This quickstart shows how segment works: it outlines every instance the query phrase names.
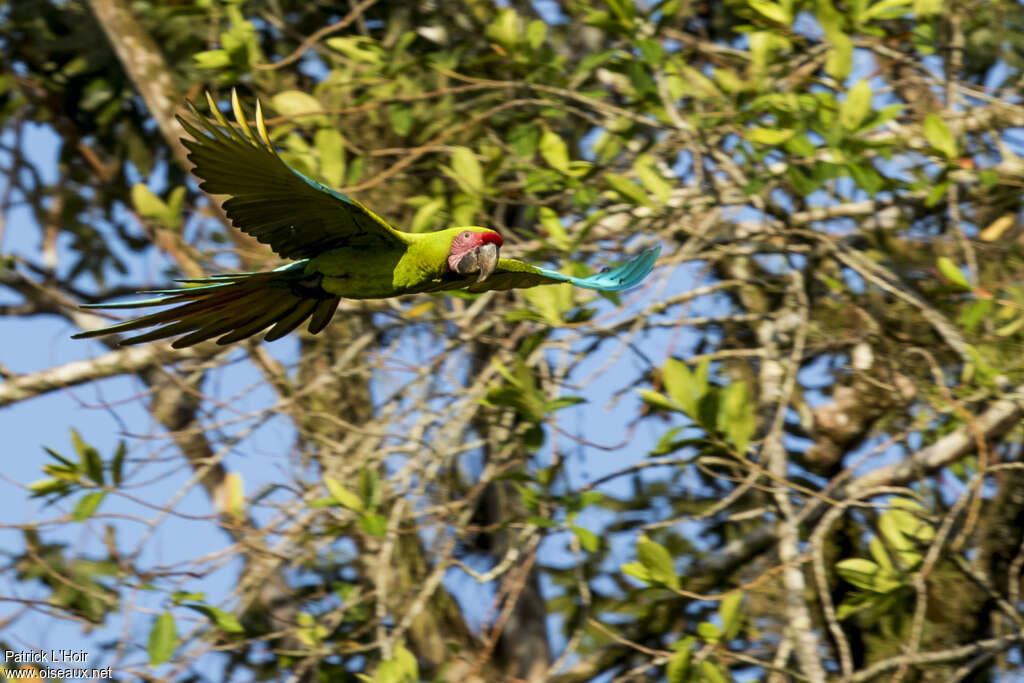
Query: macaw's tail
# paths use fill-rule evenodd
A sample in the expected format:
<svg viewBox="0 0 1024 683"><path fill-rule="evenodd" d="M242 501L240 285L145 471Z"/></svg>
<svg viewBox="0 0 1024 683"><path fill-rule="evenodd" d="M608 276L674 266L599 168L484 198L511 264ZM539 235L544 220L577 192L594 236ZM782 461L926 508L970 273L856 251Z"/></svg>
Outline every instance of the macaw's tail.
<svg viewBox="0 0 1024 683"><path fill-rule="evenodd" d="M306 261L301 261L273 271L219 275L206 278L181 280L189 286L177 289L153 290L148 293L161 295L155 298L125 303L89 305L85 308L130 309L170 305L175 307L107 327L75 334L72 338L86 338L156 327L153 331L120 340L120 345L135 344L180 335L171 345L175 348L182 348L222 335L216 342L223 345L249 337L273 325L265 337L266 341L277 340L310 318L309 331L315 335L327 326L338 306L339 298L324 291L320 285L320 276L305 274Z"/></svg>

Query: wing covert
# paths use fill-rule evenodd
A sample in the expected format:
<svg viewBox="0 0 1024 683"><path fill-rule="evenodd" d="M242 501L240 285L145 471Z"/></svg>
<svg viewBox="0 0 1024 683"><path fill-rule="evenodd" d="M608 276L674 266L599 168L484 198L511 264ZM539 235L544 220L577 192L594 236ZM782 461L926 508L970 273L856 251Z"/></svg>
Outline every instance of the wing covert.
<svg viewBox="0 0 1024 683"><path fill-rule="evenodd" d="M259 100L256 105L256 134L251 129L240 106L236 92L232 90L232 106L238 127L229 124L210 95L206 95L214 120L200 114L192 104L188 105L197 121L191 122L179 116L178 120L194 139L182 139L195 166L192 172L202 180L199 187L212 194L231 195L221 204L233 225L270 247L282 257L292 259L311 258L327 250L345 245L363 244L371 248L404 246L402 235L359 202L303 175L289 166L278 155L269 139Z"/></svg>

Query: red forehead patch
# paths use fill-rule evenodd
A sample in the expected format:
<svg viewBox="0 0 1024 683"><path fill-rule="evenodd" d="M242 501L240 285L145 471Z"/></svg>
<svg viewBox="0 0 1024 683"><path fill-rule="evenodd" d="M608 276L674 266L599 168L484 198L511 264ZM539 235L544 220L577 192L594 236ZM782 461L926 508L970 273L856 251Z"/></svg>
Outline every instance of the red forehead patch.
<svg viewBox="0 0 1024 683"><path fill-rule="evenodd" d="M482 242L485 243L493 243L500 247L503 243L501 236L497 232L493 231L486 231L488 232L478 233Z"/></svg>

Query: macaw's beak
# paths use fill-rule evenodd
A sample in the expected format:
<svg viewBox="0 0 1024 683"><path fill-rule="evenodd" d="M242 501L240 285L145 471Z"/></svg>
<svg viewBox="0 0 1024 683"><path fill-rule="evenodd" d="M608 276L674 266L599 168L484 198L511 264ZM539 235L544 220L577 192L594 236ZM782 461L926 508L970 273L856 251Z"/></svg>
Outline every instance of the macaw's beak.
<svg viewBox="0 0 1024 683"><path fill-rule="evenodd" d="M477 282L481 282L495 271L498 261L498 245L491 243L486 243L465 253L455 267L456 272L463 275L478 273Z"/></svg>
<svg viewBox="0 0 1024 683"><path fill-rule="evenodd" d="M487 243L473 250L476 252L479 271L477 282L482 282L494 272L497 266L499 258L499 249L497 245L493 243Z"/></svg>

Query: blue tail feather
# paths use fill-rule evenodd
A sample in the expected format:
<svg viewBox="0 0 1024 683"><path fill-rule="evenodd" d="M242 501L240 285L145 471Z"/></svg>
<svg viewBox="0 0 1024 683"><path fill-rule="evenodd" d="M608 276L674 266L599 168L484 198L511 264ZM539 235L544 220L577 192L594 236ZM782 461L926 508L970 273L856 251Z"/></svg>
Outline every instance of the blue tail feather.
<svg viewBox="0 0 1024 683"><path fill-rule="evenodd" d="M544 275L582 287L590 289L606 291L621 291L632 288L642 282L652 270L661 250L660 245L645 250L633 258L613 268L604 270L584 278L573 277L551 270L538 268Z"/></svg>

